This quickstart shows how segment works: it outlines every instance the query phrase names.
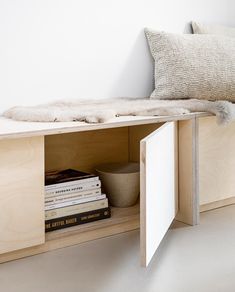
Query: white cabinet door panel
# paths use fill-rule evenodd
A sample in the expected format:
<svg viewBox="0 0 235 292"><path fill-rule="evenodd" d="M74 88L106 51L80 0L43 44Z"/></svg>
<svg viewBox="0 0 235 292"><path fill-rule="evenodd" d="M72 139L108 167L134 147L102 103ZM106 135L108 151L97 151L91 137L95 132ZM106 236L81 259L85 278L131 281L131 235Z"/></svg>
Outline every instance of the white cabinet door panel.
<svg viewBox="0 0 235 292"><path fill-rule="evenodd" d="M150 261L176 215L178 204L177 199L178 195L177 160L178 155L177 148L177 124L174 122L169 122L159 128L141 141L140 150L141 189L140 208L140 220L141 262L142 266L147 266Z"/></svg>

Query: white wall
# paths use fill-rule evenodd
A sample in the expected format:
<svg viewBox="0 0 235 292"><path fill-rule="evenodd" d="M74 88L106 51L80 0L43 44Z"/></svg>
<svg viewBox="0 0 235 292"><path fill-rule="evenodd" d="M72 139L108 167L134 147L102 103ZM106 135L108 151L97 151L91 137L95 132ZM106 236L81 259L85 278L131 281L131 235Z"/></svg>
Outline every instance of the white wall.
<svg viewBox="0 0 235 292"><path fill-rule="evenodd" d="M149 95L152 89L153 79L152 59L149 53L143 32L145 26L173 32L181 32L188 31L187 23L193 20L205 22L213 22L231 25L235 24L234 0L97 0L0 0L0 112L10 106L18 104L35 104L63 98L96 98L126 96L140 97Z"/></svg>

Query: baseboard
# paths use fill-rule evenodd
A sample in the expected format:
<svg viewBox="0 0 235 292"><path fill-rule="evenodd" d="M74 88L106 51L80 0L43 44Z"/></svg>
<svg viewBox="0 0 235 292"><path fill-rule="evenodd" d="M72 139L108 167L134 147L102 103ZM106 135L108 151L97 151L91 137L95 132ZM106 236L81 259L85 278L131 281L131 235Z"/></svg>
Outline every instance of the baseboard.
<svg viewBox="0 0 235 292"><path fill-rule="evenodd" d="M234 204L235 204L235 197L228 197L230 198L225 198L227 199L220 200L213 202L201 205L200 206L200 212L210 211L208 210L210 210L219 208Z"/></svg>

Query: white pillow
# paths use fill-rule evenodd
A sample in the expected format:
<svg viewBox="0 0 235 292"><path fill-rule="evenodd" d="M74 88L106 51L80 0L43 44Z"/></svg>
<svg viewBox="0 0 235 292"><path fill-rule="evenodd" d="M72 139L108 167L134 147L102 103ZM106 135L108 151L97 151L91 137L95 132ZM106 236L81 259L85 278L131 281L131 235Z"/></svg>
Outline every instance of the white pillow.
<svg viewBox="0 0 235 292"><path fill-rule="evenodd" d="M235 39L218 35L180 34L174 34L155 31L146 29L146 34L152 55L155 61L155 89L151 95L151 98L160 99L174 99L191 98L213 100L230 100L235 101Z"/></svg>
<svg viewBox="0 0 235 292"><path fill-rule="evenodd" d="M225 26L217 25L204 25L197 22L192 22L191 25L192 25L192 29L194 34L215 34L222 35L226 36L235 37L235 28Z"/></svg>

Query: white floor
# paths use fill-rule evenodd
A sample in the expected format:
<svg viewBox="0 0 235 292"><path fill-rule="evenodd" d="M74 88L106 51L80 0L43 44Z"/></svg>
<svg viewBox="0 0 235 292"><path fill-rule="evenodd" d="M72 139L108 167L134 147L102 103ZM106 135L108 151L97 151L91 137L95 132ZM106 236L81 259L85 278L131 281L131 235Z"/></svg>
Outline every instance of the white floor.
<svg viewBox="0 0 235 292"><path fill-rule="evenodd" d="M235 292L235 287L235 205L201 214L201 225L196 227L180 226L170 230L147 270L139 267L139 233L136 231L63 249L48 253L0 265L0 292L39 292L92 292L175 292Z"/></svg>

